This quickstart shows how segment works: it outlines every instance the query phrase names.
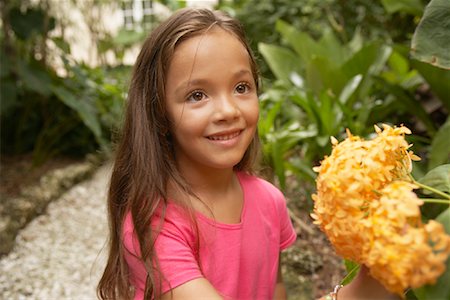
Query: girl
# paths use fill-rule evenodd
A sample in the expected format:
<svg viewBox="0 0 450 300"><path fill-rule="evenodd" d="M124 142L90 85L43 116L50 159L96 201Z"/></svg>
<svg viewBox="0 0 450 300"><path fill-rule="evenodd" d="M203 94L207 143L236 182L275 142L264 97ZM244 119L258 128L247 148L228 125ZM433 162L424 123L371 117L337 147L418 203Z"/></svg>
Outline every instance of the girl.
<svg viewBox="0 0 450 300"><path fill-rule="evenodd" d="M154 30L144 44L135 66L128 97L128 104L123 132L113 170L109 193L110 251L107 265L98 287L99 296L104 299L149 299L153 298L194 299L268 299L285 295L279 265L279 252L294 243L296 234L288 216L285 200L279 190L267 182L252 176L252 167L258 152L259 143L256 130L258 117L258 75L255 61L239 23L222 13L207 10L186 9L178 12Z"/></svg>
<svg viewBox="0 0 450 300"><path fill-rule="evenodd" d="M128 104L122 136L117 151L108 198L110 233L108 262L98 287L99 297L103 299L261 299L286 298L280 270L279 252L295 242L296 234L290 221L283 194L271 184L252 175L252 167L257 156L259 145L257 132L258 108L258 79L256 63L240 25L234 20L222 13L203 9L185 9L176 13L154 30L144 44L135 66L128 96ZM354 296L370 298L360 291L379 290L372 279L362 272L355 284L342 289L341 294L350 299ZM366 289L373 286L377 289Z"/></svg>

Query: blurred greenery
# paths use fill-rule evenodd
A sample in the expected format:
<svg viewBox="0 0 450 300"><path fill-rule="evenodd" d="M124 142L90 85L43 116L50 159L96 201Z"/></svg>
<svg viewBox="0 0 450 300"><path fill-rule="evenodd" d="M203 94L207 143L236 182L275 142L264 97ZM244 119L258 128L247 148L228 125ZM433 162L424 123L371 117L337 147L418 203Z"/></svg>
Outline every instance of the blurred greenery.
<svg viewBox="0 0 450 300"><path fill-rule="evenodd" d="M33 153L33 164L38 165L57 155L83 156L89 153L100 152L107 155L110 151L112 134L120 125L123 104L130 68L121 63L125 49L143 40L142 34L133 40L129 34L125 40L121 31L115 39L115 44L108 47L115 50L119 63L115 65L102 65L98 67L91 67L82 62L75 61L71 54L70 43L63 34L62 28L67 25L62 17L56 18L56 13L49 9L49 1L17 1L1 2L2 29L0 54L1 104L0 114L1 118L1 154L12 154ZM89 26L99 37L97 42L100 57L105 51L105 40L108 34L99 34L98 28ZM101 6L115 1L98 1L90 4ZM60 67L50 59L55 57L60 61ZM49 44L55 45L50 51ZM74 5L80 4L73 0Z"/></svg>

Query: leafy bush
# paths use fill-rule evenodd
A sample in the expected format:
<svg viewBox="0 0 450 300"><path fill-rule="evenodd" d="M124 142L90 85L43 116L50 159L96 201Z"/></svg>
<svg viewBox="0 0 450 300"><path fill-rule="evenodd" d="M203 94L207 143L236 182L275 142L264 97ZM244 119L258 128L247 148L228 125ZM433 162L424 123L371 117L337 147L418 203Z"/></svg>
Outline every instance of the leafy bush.
<svg viewBox="0 0 450 300"><path fill-rule="evenodd" d="M370 132L373 124L386 121L395 124L404 123L420 133L413 138L419 149L418 152L426 152L438 129L446 119L432 118L427 111L423 101L416 96L416 91L427 82L423 78L431 77L437 81L429 85L439 91L445 84L445 76L438 77L434 74L445 72L436 68L428 68L419 62L410 60L404 47L400 45L392 45L379 41L366 42L358 33L349 43L342 44L331 30L326 30L320 40L315 40L309 35L280 20L276 24L276 28L288 46L259 43L259 50L277 79L278 83L265 90L262 96L263 102L263 112L268 106L270 118L264 117L260 130L269 162L273 167L282 187L284 183L286 170L296 169L298 177L313 179L306 170L318 162L321 157L330 152L330 136L340 137L348 127L356 135L365 136ZM433 98L442 109L446 110L446 102ZM290 137L276 140L275 136ZM435 154L442 158L446 153ZM419 71L413 66L420 66Z"/></svg>
<svg viewBox="0 0 450 300"><path fill-rule="evenodd" d="M123 73L118 77L111 76L111 70L100 68L92 68L70 62L68 44L60 37L51 38L60 48L66 76L58 75L54 68L47 61L47 45L49 32L55 27L56 20L40 5L21 8L19 3L11 2L2 6L3 25L6 29L2 37L0 77L1 81L1 152L17 154L33 151L34 164L40 164L50 157L59 154L82 155L94 152L100 148L105 151L109 150L110 131L118 125L120 118L124 96L124 86Z"/></svg>
<svg viewBox="0 0 450 300"><path fill-rule="evenodd" d="M347 43L357 32L369 40L378 39L403 43L411 38L409 30L415 26L417 21L416 16L398 10L404 9L415 12L421 12L423 5L421 0L414 0L414 5L408 5L408 1L392 1L388 0L382 1L360 0L302 0L298 1L284 0L235 0L233 1L219 1L219 8L228 11L242 22L249 38L253 49L258 53L258 43L279 44L283 43L280 33L274 29L277 21L281 20L316 39L322 35L324 28L332 28L340 41ZM262 73L267 78L273 79L265 62L260 62ZM389 5L392 14L386 12L385 5Z"/></svg>

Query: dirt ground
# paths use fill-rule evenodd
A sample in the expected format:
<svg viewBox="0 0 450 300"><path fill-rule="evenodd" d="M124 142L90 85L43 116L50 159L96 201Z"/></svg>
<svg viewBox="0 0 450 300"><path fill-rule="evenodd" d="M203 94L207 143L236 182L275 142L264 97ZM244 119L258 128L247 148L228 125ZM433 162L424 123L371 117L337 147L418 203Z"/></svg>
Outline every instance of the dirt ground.
<svg viewBox="0 0 450 300"><path fill-rule="evenodd" d="M19 195L22 188L33 185L38 183L41 177L48 172L80 161L72 158L60 157L52 159L40 166L32 166L32 155L28 154L18 155L13 156L1 155L0 158L0 197L6 196L7 197L15 197Z"/></svg>

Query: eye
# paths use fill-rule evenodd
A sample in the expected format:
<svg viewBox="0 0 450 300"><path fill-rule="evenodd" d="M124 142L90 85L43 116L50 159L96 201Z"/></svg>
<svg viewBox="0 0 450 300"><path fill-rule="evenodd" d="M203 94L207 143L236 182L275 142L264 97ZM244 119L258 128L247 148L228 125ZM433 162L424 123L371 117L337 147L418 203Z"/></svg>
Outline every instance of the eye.
<svg viewBox="0 0 450 300"><path fill-rule="evenodd" d="M193 102L197 102L203 100L206 96L203 92L199 91L194 91L188 95L187 100Z"/></svg>
<svg viewBox="0 0 450 300"><path fill-rule="evenodd" d="M240 83L236 86L235 91L239 94L243 94L247 93L250 89L250 88L249 84L245 83Z"/></svg>

